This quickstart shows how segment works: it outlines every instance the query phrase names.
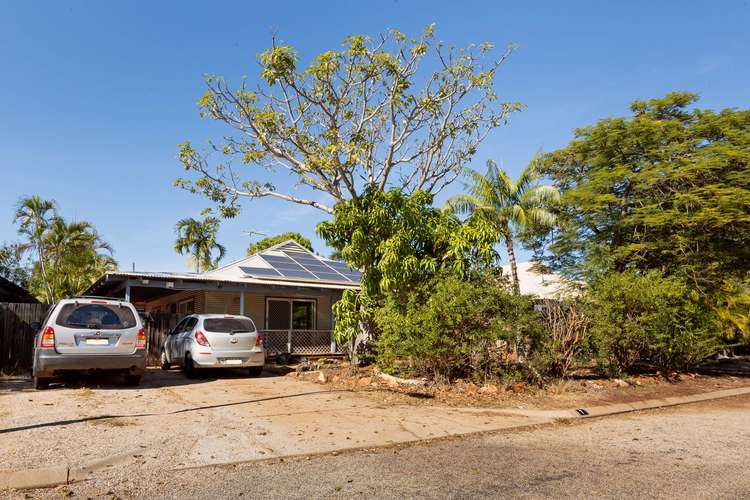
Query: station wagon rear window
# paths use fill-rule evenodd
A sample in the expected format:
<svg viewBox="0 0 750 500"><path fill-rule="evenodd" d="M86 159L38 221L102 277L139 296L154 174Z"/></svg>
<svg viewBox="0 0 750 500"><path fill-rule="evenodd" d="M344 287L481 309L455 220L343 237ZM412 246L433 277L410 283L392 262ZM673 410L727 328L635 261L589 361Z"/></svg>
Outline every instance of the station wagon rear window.
<svg viewBox="0 0 750 500"><path fill-rule="evenodd" d="M57 325L72 328L106 330L125 329L135 327L137 323L134 315L132 311L129 307L105 304L91 304L89 303L83 304L70 303L63 306L56 320Z"/></svg>
<svg viewBox="0 0 750 500"><path fill-rule="evenodd" d="M206 318L203 323L205 331L222 333L241 332L255 332L255 327L251 320L241 318Z"/></svg>

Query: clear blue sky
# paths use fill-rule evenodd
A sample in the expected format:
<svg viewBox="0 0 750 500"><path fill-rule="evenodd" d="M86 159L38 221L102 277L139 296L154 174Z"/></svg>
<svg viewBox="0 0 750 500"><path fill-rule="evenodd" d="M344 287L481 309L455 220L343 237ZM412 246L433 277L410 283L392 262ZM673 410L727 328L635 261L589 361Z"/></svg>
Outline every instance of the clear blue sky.
<svg viewBox="0 0 750 500"><path fill-rule="evenodd" d="M174 222L210 206L206 199L172 188L172 181L183 173L176 158L177 144L188 139L199 145L221 130L198 118L196 102L203 90L202 74L219 73L236 82L242 76L257 77L256 54L268 46L272 31L299 49L304 63L317 53L334 48L350 33L375 35L391 27L416 36L426 24L437 22L438 38L455 45L490 41L501 47L513 41L521 45L498 75L497 90L503 100L526 102L528 108L484 143L473 165L480 169L487 158L494 158L516 174L539 148L550 150L566 145L574 129L603 117L622 115L632 99L657 97L676 89L701 93L701 107L749 107L750 92L750 6L748 1L702 2L677 1L579 2L432 1L276 2L72 2L4 2L0 14L0 93L3 102L0 123L0 241L18 238L12 222L14 205L21 196L37 193L58 202L64 217L90 220L114 247L122 269L159 270L185 270L186 262L172 250ZM240 218L224 224L219 238L228 248L227 260L243 256L249 240L242 230L251 229L272 234L295 229L313 239L317 251L328 252L313 232L323 213L273 200L248 202Z"/></svg>

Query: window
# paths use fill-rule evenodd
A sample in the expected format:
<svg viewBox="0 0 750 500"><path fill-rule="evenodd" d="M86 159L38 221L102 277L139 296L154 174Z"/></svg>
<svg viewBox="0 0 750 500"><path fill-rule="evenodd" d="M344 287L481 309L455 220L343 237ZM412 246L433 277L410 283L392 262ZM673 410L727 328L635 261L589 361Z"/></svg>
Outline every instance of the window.
<svg viewBox="0 0 750 500"><path fill-rule="evenodd" d="M203 321L203 327L206 331L211 332L227 333L236 332L255 332L255 327L253 323L250 319L240 318L208 318Z"/></svg>
<svg viewBox="0 0 750 500"><path fill-rule="evenodd" d="M185 300L178 303L177 312L180 314L193 314L195 311L195 300L191 298L192 299Z"/></svg>
<svg viewBox="0 0 750 500"><path fill-rule="evenodd" d="M105 304L87 304L69 303L62 308L57 318L56 323L61 326L71 328L79 328L103 330L106 329L125 329L135 327L136 323L135 317L132 310L128 307L117 306Z"/></svg>
<svg viewBox="0 0 750 500"><path fill-rule="evenodd" d="M267 298L266 303L266 328L270 330L287 330L291 328L305 330L312 330L316 328L316 301L312 299Z"/></svg>

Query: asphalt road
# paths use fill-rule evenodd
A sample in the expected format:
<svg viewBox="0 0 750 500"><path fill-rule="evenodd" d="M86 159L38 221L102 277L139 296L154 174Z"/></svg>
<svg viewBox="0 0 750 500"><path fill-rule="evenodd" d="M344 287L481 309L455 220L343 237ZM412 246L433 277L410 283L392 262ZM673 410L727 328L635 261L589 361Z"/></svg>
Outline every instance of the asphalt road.
<svg viewBox="0 0 750 500"><path fill-rule="evenodd" d="M563 498L750 498L750 396L572 423L563 422L539 429L478 435L398 448L364 451L289 460L171 472L155 472L134 476L126 471L104 479L78 483L59 489L24 492L31 497L60 497L61 493L72 497L111 498L226 498L248 497L309 498L366 496L370 497L453 498L486 497Z"/></svg>

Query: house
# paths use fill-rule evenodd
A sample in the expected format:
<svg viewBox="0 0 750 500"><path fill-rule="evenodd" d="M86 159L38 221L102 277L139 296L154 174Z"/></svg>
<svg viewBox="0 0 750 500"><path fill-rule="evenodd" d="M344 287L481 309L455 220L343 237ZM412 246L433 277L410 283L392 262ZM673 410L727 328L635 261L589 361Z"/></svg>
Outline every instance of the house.
<svg viewBox="0 0 750 500"><path fill-rule="evenodd" d="M358 271L350 269L345 263L323 258L314 254L291 239L258 253L212 271L202 273L126 272L119 271L106 273L86 291L84 295L118 297L129 300L148 318L166 315L179 316L194 313L242 314L251 318L259 330L263 331L267 353L321 354L342 352L331 337L334 321L332 307L346 289L358 289L361 275Z"/></svg>
<svg viewBox="0 0 750 500"><path fill-rule="evenodd" d="M38 301L25 289L1 276L0 277L0 302L17 303L38 303Z"/></svg>
<svg viewBox="0 0 750 500"><path fill-rule="evenodd" d="M541 266L534 262L521 262L517 263L520 292L525 295L535 295L542 299L557 299L566 294L566 288L565 283L560 275L546 270ZM511 277L511 266L508 264L502 266L503 274Z"/></svg>

